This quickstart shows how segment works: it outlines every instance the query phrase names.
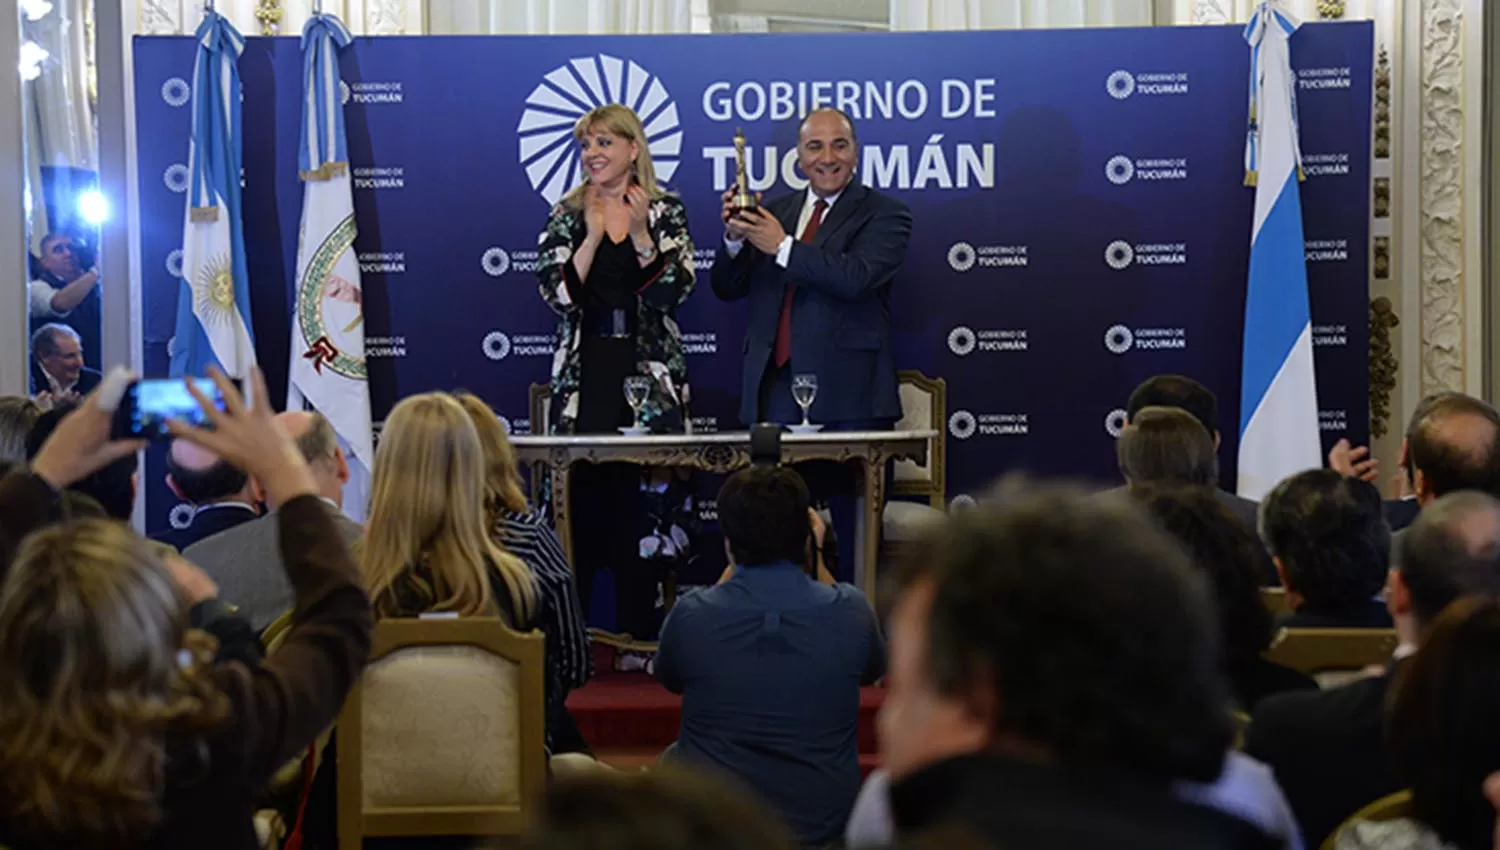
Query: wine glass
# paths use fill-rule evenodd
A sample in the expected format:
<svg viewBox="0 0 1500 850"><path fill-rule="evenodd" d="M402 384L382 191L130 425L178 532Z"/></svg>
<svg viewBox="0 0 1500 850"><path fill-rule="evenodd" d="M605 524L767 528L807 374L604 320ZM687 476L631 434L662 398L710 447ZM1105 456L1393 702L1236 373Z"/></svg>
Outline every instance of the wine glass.
<svg viewBox="0 0 1500 850"><path fill-rule="evenodd" d="M648 397L650 386L650 380L647 376L636 375L626 376L623 382L623 387L626 400L633 412L633 424L630 429L637 432L642 430L640 411Z"/></svg>
<svg viewBox="0 0 1500 850"><path fill-rule="evenodd" d="M800 428L804 430L811 430L812 426L809 419L809 410L815 398L817 389L817 379L815 374L797 374L792 377L792 393L797 404L802 408L803 418Z"/></svg>

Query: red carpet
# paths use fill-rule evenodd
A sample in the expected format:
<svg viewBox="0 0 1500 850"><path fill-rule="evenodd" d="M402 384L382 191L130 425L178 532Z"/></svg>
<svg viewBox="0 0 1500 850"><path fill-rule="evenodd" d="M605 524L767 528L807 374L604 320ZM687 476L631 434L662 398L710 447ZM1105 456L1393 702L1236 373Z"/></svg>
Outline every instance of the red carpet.
<svg viewBox="0 0 1500 850"><path fill-rule="evenodd" d="M581 732L600 760L622 769L633 769L654 763L662 751L676 739L680 726L681 699L667 691L651 677L643 673L603 672L611 670L612 656L596 652L596 669L602 672L583 688L576 690L569 696L568 706ZM883 688L862 688L859 724L859 746L861 769L866 775L879 764L875 727L875 716L884 698Z"/></svg>

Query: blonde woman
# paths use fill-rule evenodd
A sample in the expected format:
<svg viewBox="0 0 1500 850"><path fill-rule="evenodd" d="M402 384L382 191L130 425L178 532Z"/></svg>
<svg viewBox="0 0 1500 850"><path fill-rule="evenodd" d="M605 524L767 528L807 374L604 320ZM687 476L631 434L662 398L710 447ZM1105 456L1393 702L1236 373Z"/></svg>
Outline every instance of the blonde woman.
<svg viewBox="0 0 1500 850"><path fill-rule="evenodd" d="M538 270L542 297L560 317L551 383L556 431L564 433L612 433L634 421L621 387L626 376L640 375L651 381L641 412L642 423L653 431L681 430L681 392L687 381L686 362L674 314L695 288L693 253L684 204L658 186L647 140L638 116L627 106L613 104L594 109L578 120L573 133L579 144L584 180L553 208L540 239Z"/></svg>
<svg viewBox="0 0 1500 850"><path fill-rule="evenodd" d="M592 671L592 652L571 569L564 550L546 518L531 509L522 489L515 451L499 418L485 402L468 392L454 395L475 425L484 457L486 510L489 529L501 546L521 559L535 579L541 600L539 622L546 638L547 680L547 730L550 752L590 752L565 705L568 692L587 683Z"/></svg>
<svg viewBox="0 0 1500 850"><path fill-rule="evenodd" d="M57 427L27 469L0 480L0 845L15 848L67 847L248 848L256 846L251 809L271 772L309 744L336 716L368 657L372 616L355 567L296 447L272 424L263 377L253 372L255 406L248 407L222 374L213 374L226 400L222 411L199 395L211 432L174 426L174 435L196 441L256 476L281 517L281 547L288 578L297 591L295 620L277 656L251 668L239 662L213 664L213 639L188 629L190 591L150 545L124 526L105 520L84 520L39 530L63 488L144 445L139 441L110 442L110 413L99 397L113 386L116 403L122 386L113 376Z"/></svg>
<svg viewBox="0 0 1500 850"><path fill-rule="evenodd" d="M688 371L675 313L695 288L693 251L684 204L659 187L646 136L638 116L627 106L612 104L591 110L574 124L584 179L553 208L539 240L538 273L542 298L560 316L551 382L554 430L559 433L612 433L635 422L623 388L627 378L646 378L646 397L640 409L640 423L654 434L681 430ZM655 632L656 569L638 557L644 517L638 468L624 464L584 465L574 471L575 564L584 612L588 614L594 576L600 568L616 571L615 629L649 640Z"/></svg>
<svg viewBox="0 0 1500 850"><path fill-rule="evenodd" d="M485 462L477 431L461 404L445 393L427 393L406 398L395 406L386 420L373 471L371 505L359 560L377 618L413 617L430 612L451 612L463 616L498 616L518 631L532 629L539 608L535 582L524 563L493 541L485 508Z"/></svg>

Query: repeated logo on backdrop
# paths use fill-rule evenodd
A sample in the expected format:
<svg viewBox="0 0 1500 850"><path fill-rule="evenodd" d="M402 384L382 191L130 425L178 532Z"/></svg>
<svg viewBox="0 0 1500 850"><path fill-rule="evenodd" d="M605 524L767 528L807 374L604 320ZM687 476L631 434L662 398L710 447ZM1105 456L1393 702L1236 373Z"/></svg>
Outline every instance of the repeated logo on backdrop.
<svg viewBox="0 0 1500 850"><path fill-rule="evenodd" d="M750 184L768 200L806 187L795 149L799 118L815 107L836 106L853 117L859 135L858 178L910 205L914 224L907 260L888 297L896 366L947 381L948 480L953 494L976 492L1009 467L1114 477L1112 442L1125 417L1097 399L1122 400L1139 380L1159 371L1190 374L1217 391L1225 424L1222 467L1232 481L1239 384L1240 328L1253 193L1242 185L1248 51L1238 27L800 36L782 46L775 36L414 39L357 40L341 55L344 106L359 233L355 248L366 288L367 350L377 421L400 396L435 388L469 388L490 401L516 434L529 432L528 387L547 380L555 357L556 316L537 293L538 242L550 208L582 178L573 125L596 105L623 101L639 113L658 178L689 210L696 289L675 312L689 364L693 431L737 430L746 301L723 303L712 294L710 270L722 242L719 195L733 178L735 130L746 133ZM1370 63L1372 32L1368 25L1306 25L1294 45L1305 156L1303 194L1325 436L1364 439L1371 75ZM163 375L178 291L194 42L185 38L144 40L135 50L146 374ZM247 120L244 152L246 229L257 339L284 339L286 291L298 230L297 123ZM297 41L250 39L241 61L247 117L296 101L302 62ZM286 351L264 350L273 395L282 396ZM164 525L173 500L151 484L152 527Z"/></svg>

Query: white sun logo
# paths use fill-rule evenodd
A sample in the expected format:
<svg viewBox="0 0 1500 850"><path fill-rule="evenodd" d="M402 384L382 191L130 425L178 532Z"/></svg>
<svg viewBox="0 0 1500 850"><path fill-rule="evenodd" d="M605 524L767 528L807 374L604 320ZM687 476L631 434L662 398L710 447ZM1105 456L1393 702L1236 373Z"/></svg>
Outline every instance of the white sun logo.
<svg viewBox="0 0 1500 850"><path fill-rule="evenodd" d="M188 83L180 77L171 77L162 84L160 91L163 101L171 107L178 108L187 104L191 97L191 89Z"/></svg>
<svg viewBox="0 0 1500 850"><path fill-rule="evenodd" d="M519 158L533 187L549 204L556 203L567 191L580 183L584 175L572 133L576 120L596 107L618 102L633 109L642 122L657 177L664 182L670 181L678 166L683 136L676 107L660 80L633 61L602 55L575 58L548 73L529 95L517 129L519 136Z"/></svg>

